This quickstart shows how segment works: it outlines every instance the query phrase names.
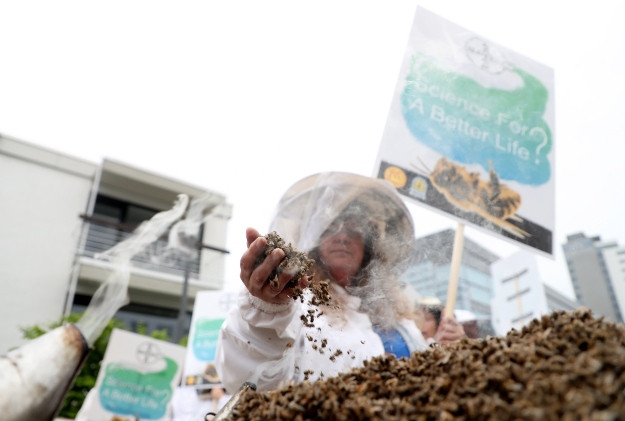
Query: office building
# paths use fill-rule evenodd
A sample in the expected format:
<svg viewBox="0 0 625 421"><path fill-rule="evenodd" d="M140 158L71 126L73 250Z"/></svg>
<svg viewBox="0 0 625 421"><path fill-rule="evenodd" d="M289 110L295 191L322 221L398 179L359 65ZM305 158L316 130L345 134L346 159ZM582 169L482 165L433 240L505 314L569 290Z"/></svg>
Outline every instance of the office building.
<svg viewBox="0 0 625 421"><path fill-rule="evenodd" d="M602 316L613 322L624 322L623 316L625 312L625 248L621 247L614 241L606 242L602 241L600 236L587 237L584 233L577 233L567 236L567 242L562 246L576 297L580 304L592 310L595 315Z"/></svg>
<svg viewBox="0 0 625 421"><path fill-rule="evenodd" d="M403 281L412 287L420 296L433 296L445 303L448 289L455 232L449 229L416 239L416 253L412 264L403 277ZM472 311L480 318L490 317L491 313L492 285L490 270L490 265L500 258L496 255L465 236L456 297L456 308Z"/></svg>
<svg viewBox="0 0 625 421"><path fill-rule="evenodd" d="M519 330L533 320L557 310L571 311L579 307L578 303L545 284L539 273L538 267L534 257L525 251L520 251L494 262L491 266L491 272L493 281L494 291L492 302L492 324L495 331L498 335L504 335L513 328Z"/></svg>
<svg viewBox="0 0 625 421"><path fill-rule="evenodd" d="M521 251L505 258L500 257L465 236L459 275L456 308L472 311L480 322L482 332L503 335L511 328L519 328L533 319L555 310L569 311L579 307L578 303L545 284L540 276L533 256L526 252ZM447 298L455 234L454 230L448 229L417 239L415 259L402 280L414 290L419 297L437 297L443 304ZM488 332L489 325L493 331Z"/></svg>

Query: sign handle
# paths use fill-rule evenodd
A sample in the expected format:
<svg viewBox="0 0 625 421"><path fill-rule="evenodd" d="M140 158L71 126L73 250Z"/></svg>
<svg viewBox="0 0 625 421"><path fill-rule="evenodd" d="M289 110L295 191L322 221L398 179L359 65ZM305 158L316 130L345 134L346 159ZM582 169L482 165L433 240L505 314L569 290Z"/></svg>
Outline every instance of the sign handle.
<svg viewBox="0 0 625 421"><path fill-rule="evenodd" d="M451 263L450 274L445 310L445 317L453 317L454 308L455 308L458 285L460 267L462 258L464 238L463 231L464 233L464 224L459 222L455 234L453 251Z"/></svg>

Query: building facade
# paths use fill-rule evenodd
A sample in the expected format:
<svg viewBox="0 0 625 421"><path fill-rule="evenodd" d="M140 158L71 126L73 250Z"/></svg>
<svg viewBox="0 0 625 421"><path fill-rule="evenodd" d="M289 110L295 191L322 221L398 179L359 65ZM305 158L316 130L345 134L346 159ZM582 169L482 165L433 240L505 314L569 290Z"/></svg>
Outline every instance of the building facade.
<svg viewBox="0 0 625 421"><path fill-rule="evenodd" d="M578 303L545 284L541 278L534 257L525 252L519 252L505 258L501 258L465 236L459 275L456 308L470 311L475 314L480 322L480 330L488 334L504 335L512 328L519 328L533 319L555 310L569 311L579 307ZM445 304L447 296L455 235L455 231L448 229L417 239L415 259L402 280L421 297L435 297Z"/></svg>
<svg viewBox="0 0 625 421"><path fill-rule="evenodd" d="M23 343L21 327L54 322L73 311L80 312L87 307L95 291L110 275L113 268L99 257L101 253L129 238L141 223L172 207L181 194L205 204L193 242L184 253L171 252L171 242L161 237L131 260L128 287L128 303L115 315L131 327L141 324L151 329L167 329L171 335L180 334L180 322L184 322L183 330L188 329L188 313L193 309L193 298L198 291L223 288L227 226L233 209L222 194L107 159L98 164L73 157L15 139L0 135L0 201L2 208L0 222L0 305L3 315L0 321L0 354Z"/></svg>
<svg viewBox="0 0 625 421"><path fill-rule="evenodd" d="M560 310L569 311L579 307L578 303L545 284L541 278L535 258L527 252L520 251L495 262L491 265L491 272L493 279L494 292L492 303L492 324L495 331L498 335L504 335L513 328L519 330L533 320L553 311Z"/></svg>
<svg viewBox="0 0 625 421"><path fill-rule="evenodd" d="M450 274L455 232L448 229L420 238L416 240L416 253L413 263L404 276L403 281L409 285L421 296L431 296L436 297L444 303L446 301ZM498 256L471 240L465 236L459 276L456 300L456 308L468 310L474 313L480 318L490 318L491 313L492 283L489 266L500 258Z"/></svg>
<svg viewBox="0 0 625 421"><path fill-rule="evenodd" d="M623 322L625 313L625 248L619 246L614 242L603 242L600 236L587 237L584 233L578 233L567 236L567 242L562 246L576 297L580 304L592 310L594 314L605 317L613 322Z"/></svg>

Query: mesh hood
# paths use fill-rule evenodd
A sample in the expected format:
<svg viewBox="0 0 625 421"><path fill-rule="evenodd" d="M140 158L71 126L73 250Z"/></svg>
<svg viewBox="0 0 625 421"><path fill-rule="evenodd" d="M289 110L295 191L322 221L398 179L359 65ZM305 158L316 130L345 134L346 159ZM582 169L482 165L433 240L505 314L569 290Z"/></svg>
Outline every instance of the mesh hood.
<svg viewBox="0 0 625 421"><path fill-rule="evenodd" d="M414 228L412 218L406 206L392 185L384 180L344 172L327 172L313 175L296 182L283 196L276 207L269 231L275 231L285 240L298 249L309 253L319 245L320 237L329 226L338 219L345 218L356 220L367 232L367 239L366 243L372 258L366 269L366 283L355 285L349 288L350 292L361 297L364 305L369 307L388 306L396 301L399 289L399 280L414 252Z"/></svg>
<svg viewBox="0 0 625 421"><path fill-rule="evenodd" d="M357 217L363 223L377 230L377 244L373 245L377 249L383 244L387 249L388 261L400 261L407 251L406 246L412 249L414 230L412 218L407 208L391 184L386 181L349 173L337 172L327 172L309 176L295 183L281 198L275 210L270 227L270 231L275 230L287 241L300 250L309 251L317 246L321 235L335 219L341 216Z"/></svg>

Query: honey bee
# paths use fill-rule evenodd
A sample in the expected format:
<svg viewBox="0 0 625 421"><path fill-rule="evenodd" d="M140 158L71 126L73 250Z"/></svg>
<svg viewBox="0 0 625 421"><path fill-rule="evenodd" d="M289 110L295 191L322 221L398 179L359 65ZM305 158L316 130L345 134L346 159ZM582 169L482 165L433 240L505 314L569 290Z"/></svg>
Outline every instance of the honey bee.
<svg viewBox="0 0 625 421"><path fill-rule="evenodd" d="M521 204L521 195L504 184L501 184L498 176L494 169L491 161L489 161L489 177L488 181L480 179L480 174L476 172L470 172L465 168L448 160L441 156L432 171L428 171L430 183L445 197L447 201L461 210L474 213L490 221L510 233L520 238L525 238L531 236L527 232L509 222L508 220L522 221L515 215Z"/></svg>

